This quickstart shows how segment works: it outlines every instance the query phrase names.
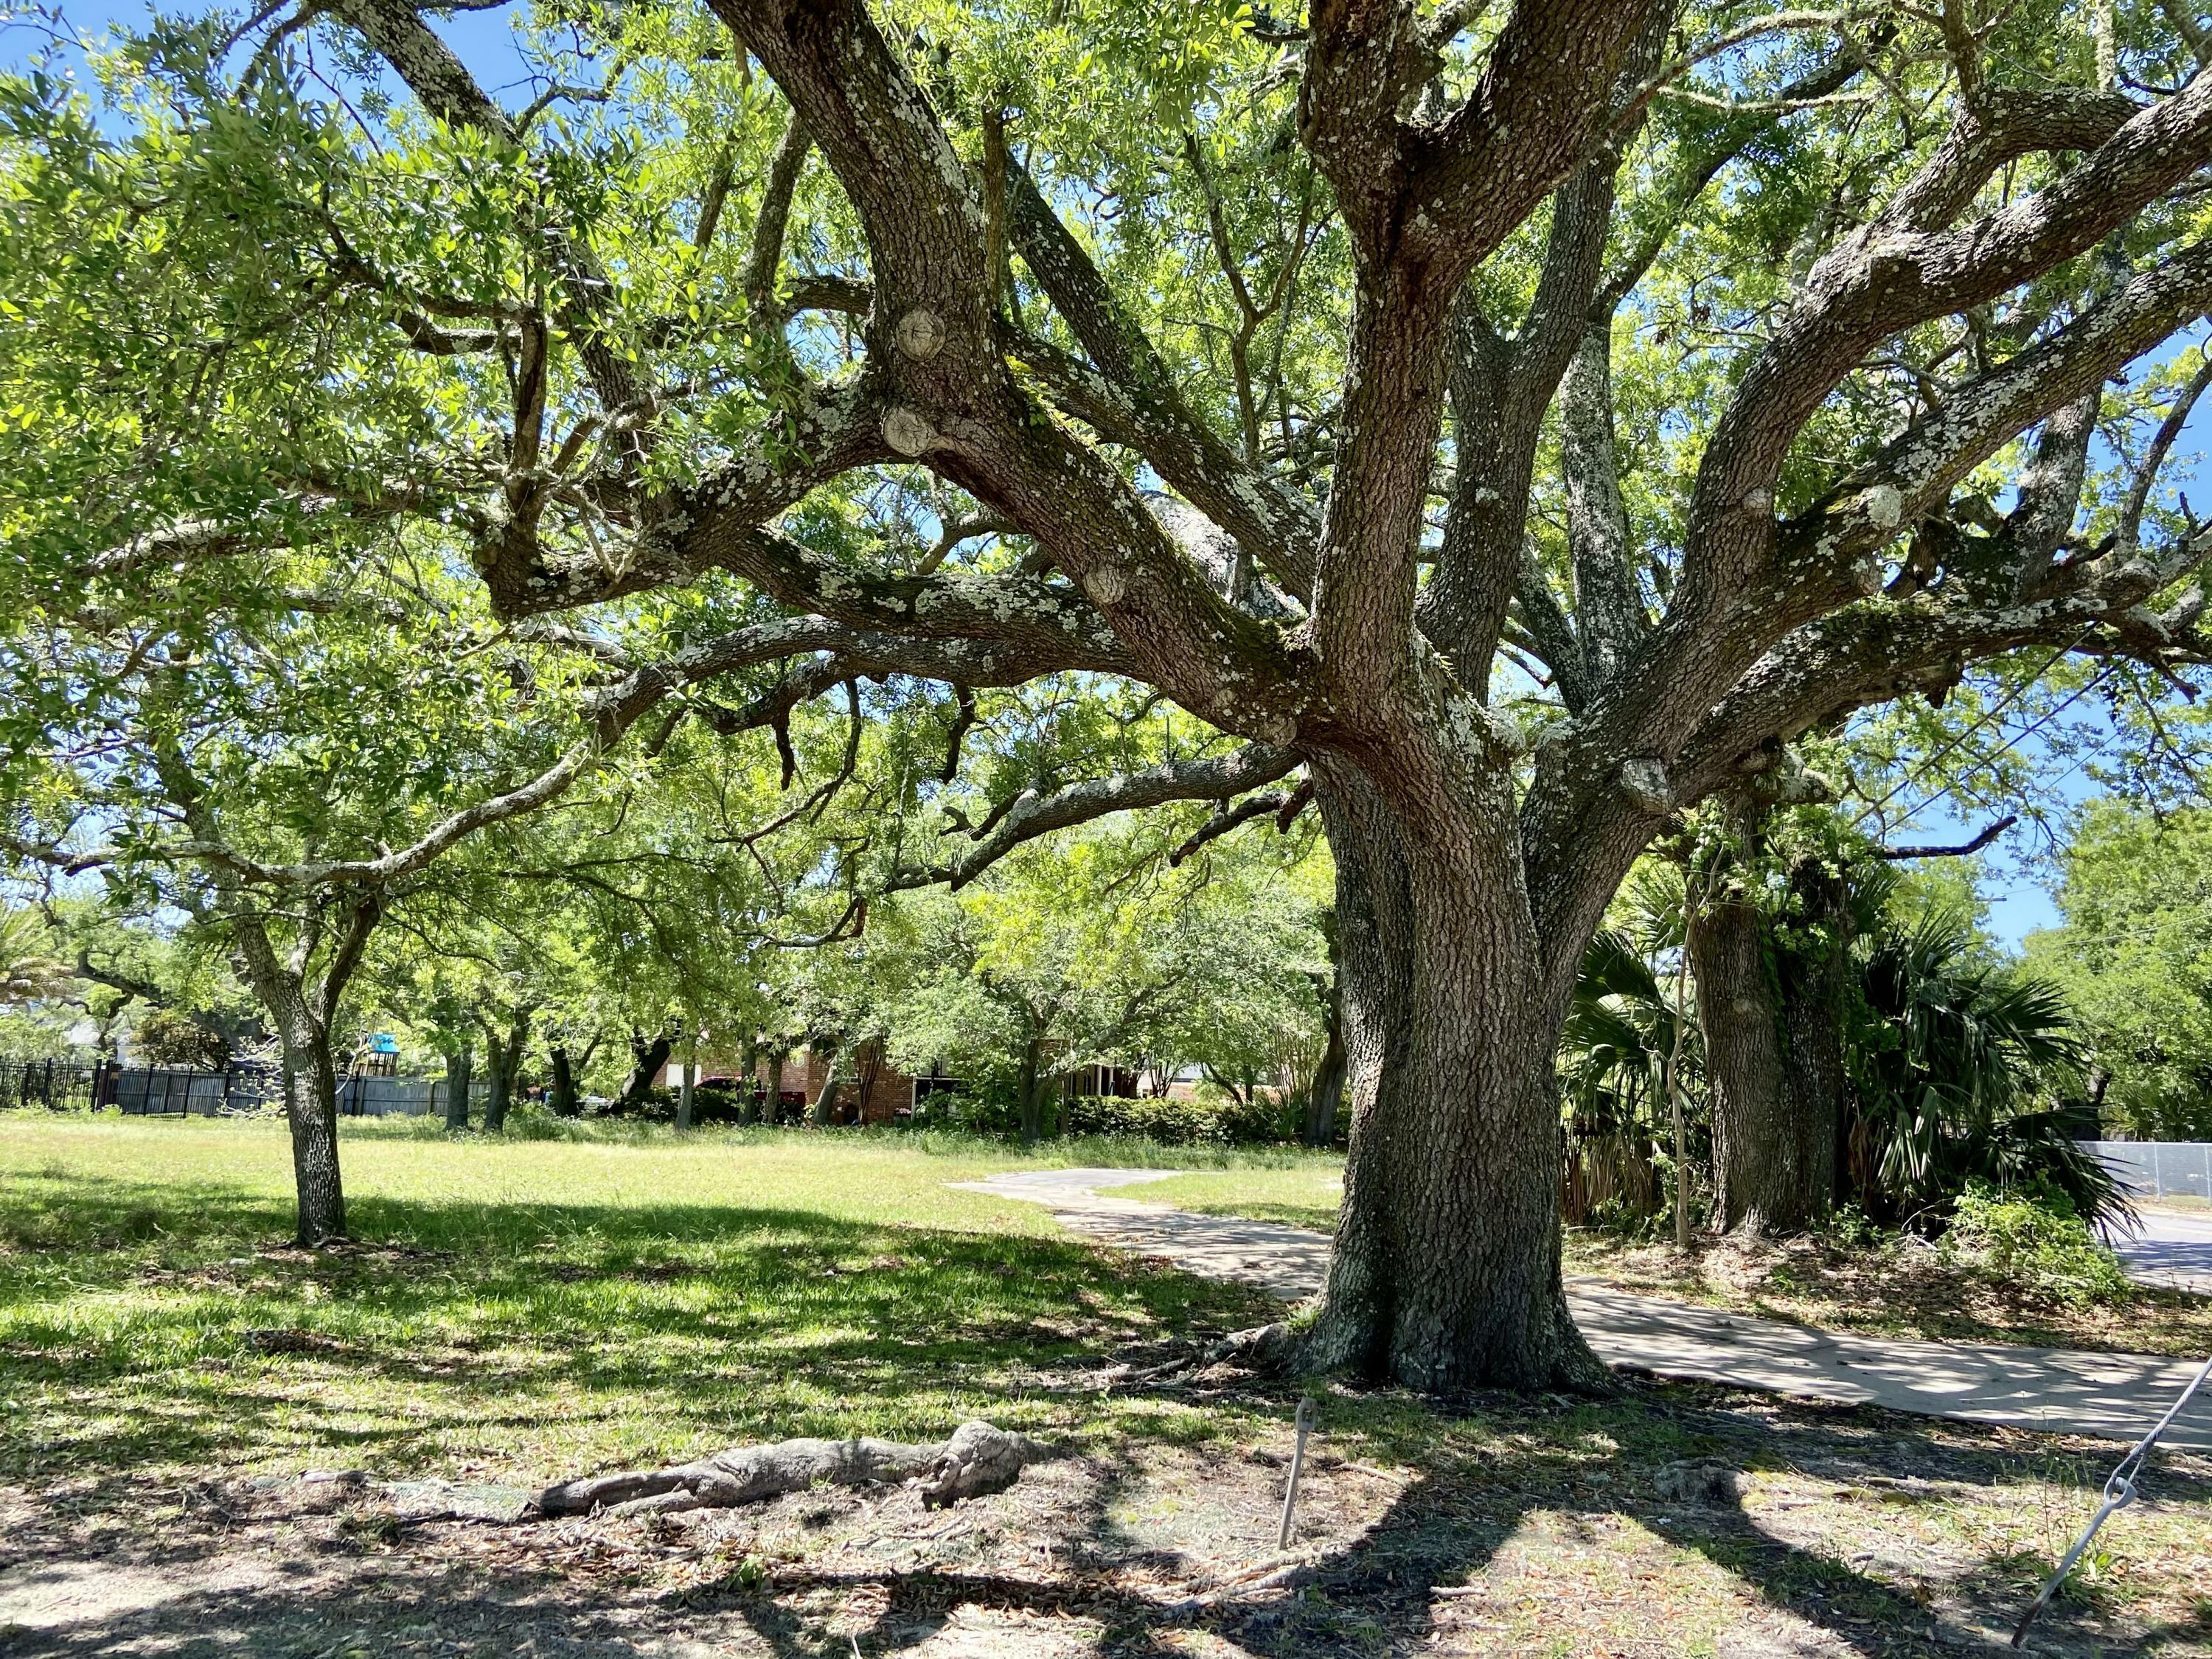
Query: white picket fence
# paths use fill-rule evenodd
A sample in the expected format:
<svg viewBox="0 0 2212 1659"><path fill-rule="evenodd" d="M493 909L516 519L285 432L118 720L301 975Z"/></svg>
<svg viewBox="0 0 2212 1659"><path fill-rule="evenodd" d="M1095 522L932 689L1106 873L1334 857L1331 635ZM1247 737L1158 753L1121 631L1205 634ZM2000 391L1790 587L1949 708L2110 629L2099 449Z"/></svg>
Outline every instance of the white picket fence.
<svg viewBox="0 0 2212 1659"><path fill-rule="evenodd" d="M2181 1197L2212 1201L2212 1142L2089 1141L2081 1144L2094 1154L2133 1196L2155 1200Z"/></svg>

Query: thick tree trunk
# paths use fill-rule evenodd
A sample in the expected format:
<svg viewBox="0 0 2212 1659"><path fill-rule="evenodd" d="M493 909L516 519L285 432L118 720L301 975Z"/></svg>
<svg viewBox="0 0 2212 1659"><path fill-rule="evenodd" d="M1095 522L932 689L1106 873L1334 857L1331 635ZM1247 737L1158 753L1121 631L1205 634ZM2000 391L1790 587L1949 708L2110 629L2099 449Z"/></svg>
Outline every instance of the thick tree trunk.
<svg viewBox="0 0 2212 1659"><path fill-rule="evenodd" d="M843 1057L842 1049L833 1048L829 1051L827 1069L812 1109L812 1125L817 1127L827 1127L830 1122L836 1090L839 1085L841 1064Z"/></svg>
<svg viewBox="0 0 2212 1659"><path fill-rule="evenodd" d="M1802 1215L1815 1221L1837 1202L1844 1140L1847 1080L1844 1026L1850 982L1850 915L1847 882L1817 859L1803 858L1794 865L1790 876L1796 904L1795 945L1778 953L1791 1121L1796 1137Z"/></svg>
<svg viewBox="0 0 2212 1659"><path fill-rule="evenodd" d="M1808 1224L1806 1162L1786 1081L1780 1018L1762 917L1743 894L1727 884L1717 884L1690 923L1689 941L1711 1092L1716 1170L1715 1222L1719 1230L1758 1234L1800 1231Z"/></svg>
<svg viewBox="0 0 2212 1659"><path fill-rule="evenodd" d="M617 1103L631 1107L643 1099L657 1074L666 1063L674 1044L672 1036L665 1030L649 1039L633 1030L629 1039L633 1057L633 1069L625 1082Z"/></svg>
<svg viewBox="0 0 2212 1659"><path fill-rule="evenodd" d="M569 1118L580 1115L573 1063L566 1043L556 1043L549 1050L551 1076L549 1105L553 1115Z"/></svg>
<svg viewBox="0 0 2212 1659"><path fill-rule="evenodd" d="M306 1247L346 1237L346 1219L337 1146L336 1071L326 1029L305 1015L284 1023L280 1033L285 1102L294 1160L298 1207L297 1243Z"/></svg>
<svg viewBox="0 0 2212 1659"><path fill-rule="evenodd" d="M1345 1194L1323 1302L1304 1356L1316 1368L1350 1367L1432 1391L1484 1385L1601 1387L1604 1371L1572 1324L1563 1293L1557 1200L1561 1168L1553 1056L1561 1015L1544 993L1506 784L1476 805L1487 823L1437 811L1425 836L1413 836L1360 774L1326 759L1315 763L1319 799L1337 866L1351 1121Z"/></svg>
<svg viewBox="0 0 2212 1659"><path fill-rule="evenodd" d="M469 1126L471 1090L473 1079L473 1053L471 1042L465 1038L459 1047L447 1054L446 1100L445 1122L449 1131L465 1130Z"/></svg>

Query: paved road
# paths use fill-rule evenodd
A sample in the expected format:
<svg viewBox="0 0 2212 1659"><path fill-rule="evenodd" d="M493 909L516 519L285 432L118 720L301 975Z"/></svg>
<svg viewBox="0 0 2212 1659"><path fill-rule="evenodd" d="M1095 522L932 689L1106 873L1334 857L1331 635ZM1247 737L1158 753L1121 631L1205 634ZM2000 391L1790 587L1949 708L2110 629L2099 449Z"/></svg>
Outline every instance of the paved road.
<svg viewBox="0 0 2212 1659"><path fill-rule="evenodd" d="M2113 1237L2110 1242L2128 1265L2130 1276L2145 1284L2165 1285L2212 1296L2212 1215L2143 1204L2139 1212L2142 1226L2137 1237Z"/></svg>
<svg viewBox="0 0 2212 1659"><path fill-rule="evenodd" d="M1609 1364L1846 1403L1863 1403L1964 1420L2132 1440L2146 1431L2195 1372L2195 1364L2159 1358L1990 1345L1936 1343L1820 1331L1607 1288L1591 1280L1573 1280L1568 1296L1578 1325ZM1330 1241L1323 1235L1274 1224L1194 1214L1126 1195L1127 1189L1178 1172L1157 1170L1021 1170L963 1185L969 1189L1046 1204L1070 1230L1208 1276L1250 1282L1291 1300L1313 1293L1322 1283ZM2167 1443L2212 1449L2212 1383L2166 1434Z"/></svg>

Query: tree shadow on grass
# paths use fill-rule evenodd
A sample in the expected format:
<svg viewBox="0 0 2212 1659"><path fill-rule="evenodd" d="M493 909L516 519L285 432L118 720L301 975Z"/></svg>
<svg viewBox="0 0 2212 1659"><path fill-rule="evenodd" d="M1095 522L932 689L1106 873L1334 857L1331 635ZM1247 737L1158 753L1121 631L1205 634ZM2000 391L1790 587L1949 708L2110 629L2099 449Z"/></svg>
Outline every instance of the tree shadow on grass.
<svg viewBox="0 0 2212 1659"><path fill-rule="evenodd" d="M420 1204L385 1199L361 1206L362 1232L404 1243L313 1254L265 1248L283 1224L274 1206L216 1186L187 1189L46 1173L33 1212L10 1208L0 1277L0 1380L13 1418L37 1427L0 1449L0 1478L89 1476L89 1507L143 1502L145 1471L235 1462L287 1445L399 1474L449 1455L407 1408L428 1406L439 1434L489 1443L542 1429L548 1401L625 1401L643 1420L578 1449L577 1474L613 1452L860 1430L934 1437L960 1413L1017 1425L1071 1406L1028 1386L1039 1368L1070 1367L1138 1341L1245 1322L1268 1305L1244 1291L1140 1267L1067 1240L884 1225L764 1206ZM1566 1553L1637 1549L1662 1574L1702 1561L1759 1612L1837 1655L1894 1656L1974 1646L2027 1595L2016 1559L1969 1560L1931 1606L1814 1535L1788 1538L1741 1502L1665 1503L1655 1486L1666 1462L1697 1456L1853 1489L1896 1475L1987 1490L2020 1474L2018 1437L1878 1412L1756 1400L1708 1388L1630 1381L1619 1399L1580 1404L1485 1396L1451 1410L1385 1393L1326 1395L1323 1431L1421 1471L1363 1527L1322 1553L1297 1593L1231 1589L1204 1606L1170 1606L1191 1563L1123 1516L1192 1417L1144 1408L1195 1404L1226 1436L1185 1456L1200 1482L1241 1434L1281 1431L1296 1391L1261 1382L1085 1407L1075 1436L1089 1453L1051 1567L991 1559L852 1572L779 1568L775 1595L733 1582L628 1603L599 1587L573 1595L556 1565L463 1571L443 1589L418 1572L265 1582L210 1590L172 1580L153 1602L116 1594L46 1629L0 1632L0 1652L81 1654L162 1640L190 1651L319 1652L362 1631L367 1651L398 1650L422 1628L461 1652L641 1653L691 1623L745 1650L816 1659L823 1628L806 1595L874 1606L853 1634L868 1656L947 1640L955 1607L1098 1620L1106 1651L1168 1654L1193 1626L1267 1659L1437 1647L1488 1652L1514 1638L1474 1599L1440 1601L1431 1589L1513 1572L1508 1546L1543 1533ZM9 1540L17 1574L82 1567L60 1534ZM2077 1610L2059 1609L2039 1642L2043 1652L2093 1652L2098 1636ZM2212 1635L2202 1617L2130 1636L2141 1651ZM222 1557L218 1534L173 1540L173 1571ZM2212 1502L2212 1481L2166 1470L2162 1496ZM2111 1454L2080 1453L2066 1474L2092 1485ZM1663 1624L1645 1651L1672 1651Z"/></svg>
<svg viewBox="0 0 2212 1659"><path fill-rule="evenodd" d="M270 1207L217 1186L185 1188L49 1173L27 1210L19 1199L0 1218L10 1250L0 1265L0 1387L50 1419L33 1438L39 1462L84 1473L130 1471L151 1461L228 1462L301 1440L375 1454L376 1473L403 1474L424 1427L397 1410L409 1393L434 1396L439 1433L530 1422L529 1401L646 1403L691 1434L665 1449L799 1433L935 1433L949 1399L1002 1408L1025 1394L1024 1374L1128 1345L1249 1324L1270 1305L1247 1290L1114 1261L1069 1239L871 1224L805 1211L735 1206L466 1205L380 1200L358 1207L365 1244L317 1253L271 1246ZM151 1208L152 1223L117 1224Z"/></svg>
<svg viewBox="0 0 2212 1659"><path fill-rule="evenodd" d="M2008 1578L1964 1585L1981 1604L1929 1606L1814 1542L1783 1538L1739 1503L1663 1504L1650 1489L1657 1468L1685 1451L1848 1486L1892 1479L1899 1459L1919 1461L1935 1482L1996 1485L2020 1474L2017 1448L1976 1431L1961 1437L1920 1431L1911 1421L1864 1409L1753 1413L1715 1391L1649 1384L1617 1401L1563 1410L1538 1402L1483 1399L1455 1417L1391 1402L1396 1434L1454 1443L1363 1532L1321 1554L1300 1594L1231 1591L1209 1607L1176 1608L1174 1593L1129 1589L1148 1570L1168 1582L1188 1565L1118 1521L1126 1498L1148 1479L1140 1445L1091 1459L1077 1498L1060 1512L1064 1558L1054 1571L1011 1560L848 1569L834 1555L776 1569L773 1594L726 1582L644 1598L564 1581L556 1559L537 1571L453 1566L429 1575L402 1555L339 1585L266 1583L244 1590L195 1591L0 1639L0 1653L80 1655L146 1643L190 1654L425 1650L566 1656L665 1653L684 1634L711 1651L817 1659L829 1653L963 1655L975 1636L959 1608L1002 1615L990 1653L1170 1655L1195 1630L1229 1645L1206 1650L1286 1659L1415 1651L1545 1651L1676 1652L1704 1648L1716 1619L1669 1624L1666 1586L1655 1584L1640 1642L1614 1645L1576 1620L1575 1596L1593 1592L1566 1574L1537 1581L1554 1600L1534 1628L1467 1620L1464 1602L1435 1601L1430 1590L1512 1565L1506 1547L1543 1522L1569 1547L1632 1527L1674 1547L1659 1568L1678 1573L1686 1555L1710 1564L1750 1611L1720 1617L1721 1653L1898 1656L1989 1650L1988 1625L2009 1622L2021 1591ZM2087 1655L2185 1647L2212 1633L2202 1618L2102 1637L2075 1612L2061 1609L2031 1646L2035 1652ZM2178 1475L2172 1497L2212 1498L2212 1482ZM1507 1607L1533 1588L1506 1584ZM549 1557L565 1540L543 1528ZM833 1638L824 1618L845 1610Z"/></svg>

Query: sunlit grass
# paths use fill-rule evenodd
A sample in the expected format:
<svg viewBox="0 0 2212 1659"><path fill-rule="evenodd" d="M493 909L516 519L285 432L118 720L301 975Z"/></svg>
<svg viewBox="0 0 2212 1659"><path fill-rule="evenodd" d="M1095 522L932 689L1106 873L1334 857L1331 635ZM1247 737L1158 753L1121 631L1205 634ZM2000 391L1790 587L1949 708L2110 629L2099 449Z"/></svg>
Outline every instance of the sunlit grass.
<svg viewBox="0 0 2212 1659"><path fill-rule="evenodd" d="M796 1433L934 1437L969 1415L1023 1428L1125 1470L1170 1449L1199 1469L1285 1444L1300 1382L1258 1380L1223 1392L1060 1390L1048 1378L1153 1341L1204 1335L1276 1313L1258 1294L1159 1270L1068 1238L1043 1209L945 1185L1025 1164L1186 1163L1188 1150L1052 1146L1033 1161L1003 1146L949 1138L559 1127L559 1138L449 1139L422 1123L347 1125L343 1152L356 1246L321 1253L291 1250L289 1150L279 1123L98 1120L6 1113L0 1127L0 1484L136 1515L148 1490L181 1491L216 1473L353 1467L526 1483ZM1854 1569L1874 1544L1905 1550L1946 1593L2013 1600L2091 1507L2107 1455L2094 1449L2021 1465L1992 1432L1909 1419L1878 1421L1676 1388L1587 1401L1487 1396L1440 1409L1403 1391L1316 1387L1323 1457L1400 1493L1387 1529L1357 1549L1444 1583L1480 1578L1531 1652L1569 1626L1581 1651L1645 1618L1662 1583L1668 1628L1695 1651L1751 1607L1781 1603L1915 1640L1929 1618L1907 1569ZM2131 1619L2189 1619L2212 1498L2167 1462L2157 1504L2118 1522L2098 1593ZM1335 1200L1334 1161L1291 1153L1147 1187L1143 1196L1325 1224ZM1656 1471L1680 1456L1721 1456L1751 1475L1745 1510L1674 1511L1653 1500ZM1899 1507L1899 1479L1942 1478ZM1347 1601L1332 1644L1370 1617ZM1317 1629L1339 1614L1318 1601L1299 1603Z"/></svg>
<svg viewBox="0 0 2212 1659"><path fill-rule="evenodd" d="M1287 1167L1200 1172L1147 1184L1133 1195L1200 1212L1240 1216L1325 1231L1333 1230L1342 1194L1342 1160L1340 1156L1312 1154L1307 1162Z"/></svg>
<svg viewBox="0 0 2212 1659"><path fill-rule="evenodd" d="M347 1125L343 1153L356 1249L303 1254L283 1247L291 1226L289 1146L280 1124L11 1116L0 1120L0 1404L14 1430L0 1448L0 1478L39 1469L338 1463L392 1472L483 1463L524 1481L611 1462L649 1461L745 1439L805 1432L933 1436L969 1414L1037 1425L1064 1413L1026 1396L1019 1372L1190 1328L1223 1328L1266 1310L1250 1292L1118 1263L1066 1240L1041 1207L947 1188L1024 1161L982 1145L765 1132L509 1141L430 1137L413 1125Z"/></svg>

